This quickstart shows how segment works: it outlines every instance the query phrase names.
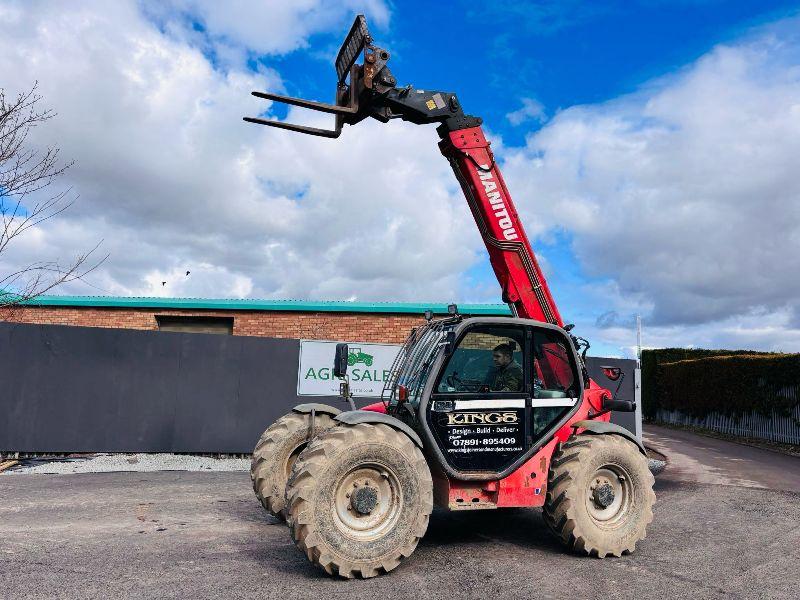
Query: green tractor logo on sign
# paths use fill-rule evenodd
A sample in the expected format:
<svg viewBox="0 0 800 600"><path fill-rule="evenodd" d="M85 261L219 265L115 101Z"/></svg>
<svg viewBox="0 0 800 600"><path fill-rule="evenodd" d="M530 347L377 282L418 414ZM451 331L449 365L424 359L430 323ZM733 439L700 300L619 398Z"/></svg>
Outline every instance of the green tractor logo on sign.
<svg viewBox="0 0 800 600"><path fill-rule="evenodd" d="M350 347L348 355L348 365L353 366L358 363L363 363L368 367L372 366L373 362L373 356L362 352L361 348L355 347Z"/></svg>

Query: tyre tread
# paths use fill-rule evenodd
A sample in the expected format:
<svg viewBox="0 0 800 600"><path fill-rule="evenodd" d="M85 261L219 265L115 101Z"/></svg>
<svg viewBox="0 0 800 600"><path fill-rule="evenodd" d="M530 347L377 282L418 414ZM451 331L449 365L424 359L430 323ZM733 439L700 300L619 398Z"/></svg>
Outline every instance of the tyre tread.
<svg viewBox="0 0 800 600"><path fill-rule="evenodd" d="M288 449L284 446L292 435L301 431L310 429L310 415L291 412L277 419L260 437L252 453L250 474L254 492L262 507L270 514L280 520L285 520L285 483L282 476L286 469L276 463L284 453L288 457L293 449ZM319 432L334 426L335 422L329 415L317 413L315 417L314 432Z"/></svg>
<svg viewBox="0 0 800 600"><path fill-rule="evenodd" d="M371 578L395 569L404 559L411 555L426 531L433 506L432 480L427 463L418 447L404 434L384 424L362 424L352 426L341 426L328 430L314 439L299 457L289 478L286 490L287 520L292 539L309 560L330 575L346 578ZM339 453L344 446L366 441L391 442L403 455L413 457L411 465L422 485L422 494L414 523L409 530L412 536L394 555L381 557L374 560L350 561L337 557L334 551L326 546L324 538L314 530L312 510L313 497L319 471L310 466L311 461L324 461Z"/></svg>
<svg viewBox="0 0 800 600"><path fill-rule="evenodd" d="M639 516L640 533L626 542L617 542L607 539L593 531L584 531L579 524L578 511L582 509L583 493L572 473L595 452L603 446L614 448L615 452L631 454L639 452L630 442L617 435L573 435L555 451L548 476L548 489L542 515L547 526L569 548L576 553L603 558L608 555L619 556L633 552L637 542L646 537L646 528L653 519L652 507L656 499L653 491L654 477L647 468L646 461L642 461L643 468L640 474L644 483L644 505Z"/></svg>

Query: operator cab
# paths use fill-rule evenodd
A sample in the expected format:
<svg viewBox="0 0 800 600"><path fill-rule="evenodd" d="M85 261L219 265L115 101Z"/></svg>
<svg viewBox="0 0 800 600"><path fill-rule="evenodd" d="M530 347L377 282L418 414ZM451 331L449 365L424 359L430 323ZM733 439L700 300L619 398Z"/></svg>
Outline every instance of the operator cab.
<svg viewBox="0 0 800 600"><path fill-rule="evenodd" d="M583 379L577 355L568 334L562 328L527 319L458 317L431 323L413 333L400 353L392 381L390 411L407 420L409 412L417 415L413 423L449 474L455 477L468 473L485 472L488 478L495 478L501 473L512 470L538 449L579 407L583 391ZM400 411L396 390L400 387L411 411Z"/></svg>

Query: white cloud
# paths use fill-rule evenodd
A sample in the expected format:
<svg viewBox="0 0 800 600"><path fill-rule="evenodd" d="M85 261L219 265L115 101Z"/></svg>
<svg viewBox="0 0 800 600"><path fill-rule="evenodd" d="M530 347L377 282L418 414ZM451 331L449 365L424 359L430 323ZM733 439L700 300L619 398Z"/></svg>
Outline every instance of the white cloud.
<svg viewBox="0 0 800 600"><path fill-rule="evenodd" d="M143 5L144 9L164 30L177 37L207 47L225 64L240 64L246 56L276 55L307 47L309 37L320 32L341 31L343 36L357 14L364 13L372 24L381 27L388 23L390 15L388 6L381 0L296 0L289 2L282 0L229 0L222 2L215 0L171 0L164 2L151 0Z"/></svg>
<svg viewBox="0 0 800 600"><path fill-rule="evenodd" d="M800 295L800 179L797 174L800 145L800 23L796 18L761 31L736 44L720 45L678 74L650 84L636 94L599 105L572 107L555 116L546 127L528 138L525 149L506 149L505 176L519 201L531 234L542 236L562 229L572 235L574 252L588 277L614 280L620 298L637 300L629 313L641 312L674 343L750 343L766 348L774 343L797 344L797 320L788 319ZM775 329L757 328L757 322L777 315L795 331L774 337ZM751 337L733 327L736 322L754 333ZM609 309L600 304L597 315Z"/></svg>
<svg viewBox="0 0 800 600"><path fill-rule="evenodd" d="M782 309L768 312L758 311L745 315L738 315L694 326L689 330L683 325L653 325L645 319L643 323L643 348L680 347L740 349L780 352L797 352L800 347L800 330L792 322L793 316L790 310ZM628 357L635 357L635 326L632 318L606 328L585 327L581 332L588 334L593 343L593 354L603 356L618 354Z"/></svg>
<svg viewBox="0 0 800 600"><path fill-rule="evenodd" d="M245 70L242 59L253 54L276 54L303 47L316 32L344 27L362 7L374 19L388 19L388 9L380 2L338 4L325 2L266 3L229 12L216 3L180 0L168 4L4 2L0 7L0 74L9 93L27 88L37 79L46 102L59 116L35 133L37 144L56 143L76 164L67 177L82 197L73 209L24 238L0 269L35 259L66 259L102 239L110 258L89 280L108 294L143 294L415 300L451 300L465 297L464 274L485 253L448 165L439 154L433 128L371 122L347 129L337 142L244 124L240 118L271 106L248 95L252 89L281 89L288 74L271 69ZM557 231L570 235L579 265L593 281L574 290L597 310L580 309L582 331L609 347L632 346L631 314L644 314L647 344L737 345L788 350L800 348L797 301L800 291L800 184L796 173L800 144L800 44L795 19L774 26L736 44L722 45L674 76L650 84L636 94L606 103L565 109L527 140L525 148L494 145L530 236L548 240ZM540 118L536 103L530 101L508 119ZM289 119L328 125L329 119L290 110ZM92 293L99 290L77 284L61 292ZM479 282L465 294L487 294Z"/></svg>
<svg viewBox="0 0 800 600"><path fill-rule="evenodd" d="M236 273L232 273L225 267L204 263L174 267L168 271L154 270L145 275L146 287L142 294L151 297L181 297L194 296L206 298L215 298L221 289L226 291L225 297L244 298L249 296L253 289L253 282L249 277ZM194 284L194 280L199 280L199 284Z"/></svg>
<svg viewBox="0 0 800 600"><path fill-rule="evenodd" d="M517 110L507 113L506 117L512 125L517 126L527 121L532 120L538 122L542 122L546 119L546 115L544 107L539 101L531 98L521 98L522 106Z"/></svg>
<svg viewBox="0 0 800 600"><path fill-rule="evenodd" d="M336 143L243 123L241 116L258 113L270 105L249 96L252 89L275 89L282 84L279 73L265 68L258 72L216 68L198 48L152 24L133 3L84 2L78 5L27 3L6 4L0 16L0 70L9 91L27 88L37 78L46 103L58 112L57 118L35 132L37 144L55 143L76 162L67 179L82 195L76 206L32 235L3 260L21 263L43 256L63 259L93 246L101 238L110 257L89 279L96 289L77 284L59 289L63 293L164 294L268 297L450 300L459 290L459 274L475 262L480 244L447 163L439 154L434 130L396 122L387 126L372 122L347 130ZM262 22L263 35L286 35L284 18ZM308 2L300 4L294 19L313 12ZM330 119L291 112L291 120ZM351 19L347 5L336 13ZM333 14L332 4L321 9ZM179 277L187 269L192 277Z"/></svg>

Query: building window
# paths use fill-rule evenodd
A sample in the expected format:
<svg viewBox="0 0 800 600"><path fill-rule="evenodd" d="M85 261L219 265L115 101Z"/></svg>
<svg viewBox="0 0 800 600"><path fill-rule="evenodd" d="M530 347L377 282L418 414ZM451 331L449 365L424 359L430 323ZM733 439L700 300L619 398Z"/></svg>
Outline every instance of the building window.
<svg viewBox="0 0 800 600"><path fill-rule="evenodd" d="M188 333L204 333L228 335L232 335L234 318L230 317L181 316L167 315L156 315L157 324L160 331L164 331Z"/></svg>

